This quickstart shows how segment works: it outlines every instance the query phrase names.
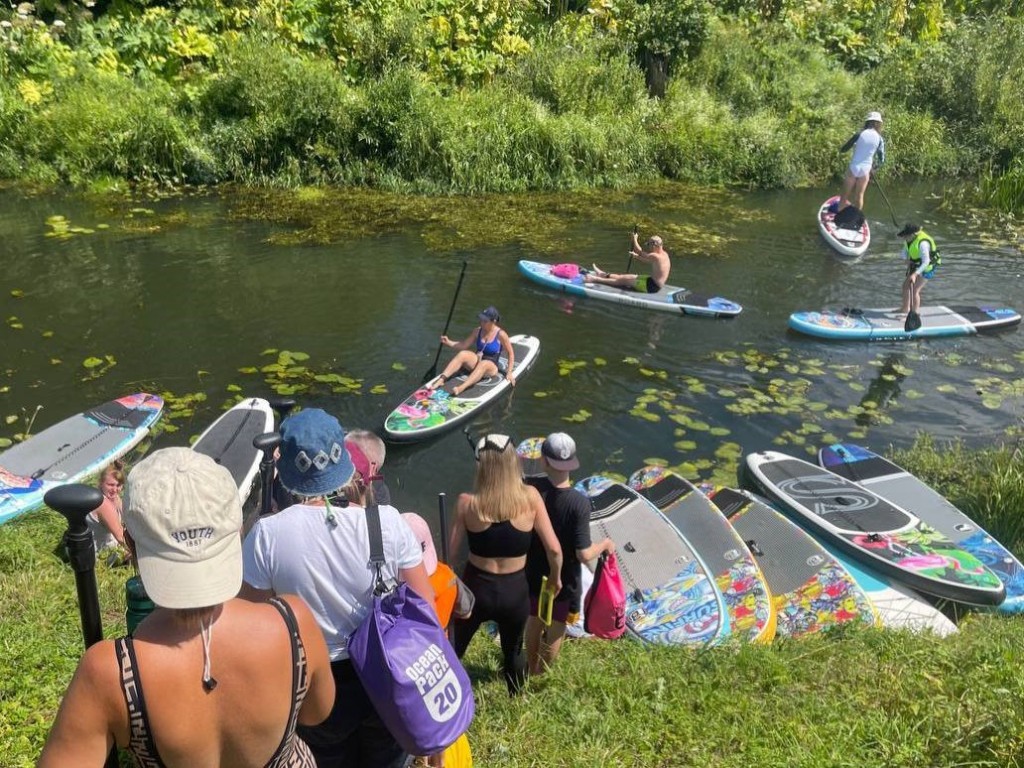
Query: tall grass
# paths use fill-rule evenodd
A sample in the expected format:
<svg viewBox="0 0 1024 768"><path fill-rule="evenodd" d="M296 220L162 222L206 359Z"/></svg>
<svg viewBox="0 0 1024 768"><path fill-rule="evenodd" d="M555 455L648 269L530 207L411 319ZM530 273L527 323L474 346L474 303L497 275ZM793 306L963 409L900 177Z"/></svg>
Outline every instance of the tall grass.
<svg viewBox="0 0 1024 768"><path fill-rule="evenodd" d="M853 630L762 646L730 646L699 652L676 648L647 648L629 641L570 641L550 673L531 680L524 696L509 698L500 675L500 650L481 632L465 660L473 680L478 711L469 733L476 764L490 768L526 768L530 766L707 766L711 768L746 768L751 765L792 768L887 766L981 766L1001 768L1024 765L1024 617L967 614L957 634L946 638L881 630ZM55 513L43 509L0 527L0 763L5 768L33 765L82 650L72 570L55 555L65 523ZM1024 477L1013 447L971 452L958 445L938 446L926 437L894 458L935 485L1019 555L1024 555ZM106 636L123 634L125 569L111 570L100 564L97 573Z"/></svg>
<svg viewBox="0 0 1024 768"><path fill-rule="evenodd" d="M93 70L60 82L55 89L54 99L35 110L14 134L14 143L29 161L52 170L58 178L75 183L106 175L130 179L154 179L174 183L190 180L212 180L213 172L210 158L202 145L194 139L195 129L177 110L175 94L170 86L154 78L144 83L124 76Z"/></svg>
<svg viewBox="0 0 1024 768"><path fill-rule="evenodd" d="M339 71L327 61L309 59L280 46L246 40L228 49L220 74L210 79L194 105L199 123L216 163L219 179L250 183L274 182L292 185L314 182L344 182L349 180L360 140L357 131L357 116L365 110L360 95L344 82Z"/></svg>
<svg viewBox="0 0 1024 768"><path fill-rule="evenodd" d="M937 444L929 435L920 435L911 449L895 452L895 461L930 484L995 537L1001 543L1020 557L1024 557L1024 449L1021 445L1002 446L971 452L962 443Z"/></svg>

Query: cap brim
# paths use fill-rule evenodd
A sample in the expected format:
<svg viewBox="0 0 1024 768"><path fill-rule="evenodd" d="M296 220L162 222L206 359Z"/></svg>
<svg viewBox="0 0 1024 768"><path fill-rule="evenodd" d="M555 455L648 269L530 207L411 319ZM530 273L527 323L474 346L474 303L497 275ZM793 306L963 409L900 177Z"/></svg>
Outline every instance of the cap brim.
<svg viewBox="0 0 1024 768"><path fill-rule="evenodd" d="M156 605L172 609L185 609L206 607L220 604L237 596L242 583L242 542L239 534L227 538L224 544L216 554L200 562L173 560L156 552L138 555L139 573L146 591Z"/></svg>
<svg viewBox="0 0 1024 768"><path fill-rule="evenodd" d="M574 456L569 459L561 460L553 459L549 457L545 457L545 459L552 468L563 471L571 471L579 468L580 464L577 457Z"/></svg>

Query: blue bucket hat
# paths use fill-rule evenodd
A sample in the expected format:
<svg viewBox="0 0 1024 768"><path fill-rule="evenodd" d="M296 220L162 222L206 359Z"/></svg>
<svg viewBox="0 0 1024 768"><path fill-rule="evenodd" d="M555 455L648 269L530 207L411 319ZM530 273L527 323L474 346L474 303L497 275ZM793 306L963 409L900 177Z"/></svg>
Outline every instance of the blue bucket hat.
<svg viewBox="0 0 1024 768"><path fill-rule="evenodd" d="M355 467L344 445L345 433L337 419L321 409L314 408L303 410L283 421L280 431L282 439L277 467L282 486L294 494L308 497L326 495L346 485L354 475Z"/></svg>

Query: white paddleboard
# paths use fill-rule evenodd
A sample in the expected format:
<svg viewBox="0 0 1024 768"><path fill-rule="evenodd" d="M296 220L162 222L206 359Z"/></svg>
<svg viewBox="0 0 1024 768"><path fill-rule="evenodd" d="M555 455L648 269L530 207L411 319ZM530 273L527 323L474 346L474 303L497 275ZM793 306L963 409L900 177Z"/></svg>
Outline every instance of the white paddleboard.
<svg viewBox="0 0 1024 768"><path fill-rule="evenodd" d="M860 229L853 229L837 227L834 222L835 214L829 211L830 206L839 201L839 196L833 196L828 199L819 207L817 217L819 230L828 245L843 256L859 256L866 252L870 244L870 228L866 218Z"/></svg>
<svg viewBox="0 0 1024 768"><path fill-rule="evenodd" d="M164 403L160 396L146 393L136 393L100 405L59 422L0 454L0 524L42 505L45 493L52 488L68 483L78 482L98 473L109 463L123 456L143 439L161 415Z"/></svg>
<svg viewBox="0 0 1024 768"><path fill-rule="evenodd" d="M238 488L240 499L243 505L249 496L259 469L262 453L253 446L253 439L261 434L274 430L274 413L267 400L260 398L246 398L224 413L203 432L192 446L193 450L208 456L229 470Z"/></svg>

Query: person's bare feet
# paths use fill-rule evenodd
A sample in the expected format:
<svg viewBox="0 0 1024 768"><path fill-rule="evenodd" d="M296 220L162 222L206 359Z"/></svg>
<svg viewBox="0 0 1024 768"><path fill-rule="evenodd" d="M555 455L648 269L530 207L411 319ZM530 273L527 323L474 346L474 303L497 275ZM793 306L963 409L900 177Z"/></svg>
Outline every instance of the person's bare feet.
<svg viewBox="0 0 1024 768"><path fill-rule="evenodd" d="M429 382L424 386L427 391L433 391L439 388L443 387L447 380L443 373L434 379Z"/></svg>

